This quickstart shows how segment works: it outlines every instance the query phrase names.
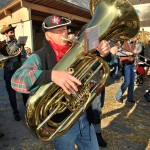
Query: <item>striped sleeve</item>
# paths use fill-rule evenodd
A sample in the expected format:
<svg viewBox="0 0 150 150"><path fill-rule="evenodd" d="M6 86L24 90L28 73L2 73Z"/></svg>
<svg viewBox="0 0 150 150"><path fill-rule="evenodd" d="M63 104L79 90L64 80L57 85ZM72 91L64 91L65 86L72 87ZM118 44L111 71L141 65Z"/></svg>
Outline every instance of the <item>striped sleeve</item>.
<svg viewBox="0 0 150 150"><path fill-rule="evenodd" d="M34 86L34 84L38 78L39 78L43 71L42 69L42 65L39 57L37 54L32 54L24 63L13 75L11 79L11 84L12 88L18 92L23 93L30 93L35 91L39 88L38 86Z"/></svg>

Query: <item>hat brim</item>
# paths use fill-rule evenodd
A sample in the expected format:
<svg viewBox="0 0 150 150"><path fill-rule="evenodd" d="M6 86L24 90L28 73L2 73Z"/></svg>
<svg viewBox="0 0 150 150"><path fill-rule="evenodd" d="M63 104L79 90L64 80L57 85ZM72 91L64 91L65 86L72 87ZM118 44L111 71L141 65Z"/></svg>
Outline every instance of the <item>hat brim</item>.
<svg viewBox="0 0 150 150"><path fill-rule="evenodd" d="M7 27L2 28L0 32L1 34L5 34L7 32L15 29L16 27L17 26L13 27L9 27L5 28Z"/></svg>
<svg viewBox="0 0 150 150"><path fill-rule="evenodd" d="M60 27L68 26L70 24L66 25L63 25L55 27L49 28L51 29L45 29L42 25L42 28L43 32L50 31L53 29L62 28Z"/></svg>
<svg viewBox="0 0 150 150"><path fill-rule="evenodd" d="M51 26L47 26L45 22L45 20L42 24L42 28L43 32L47 32L46 31L58 28L65 26L67 26L71 24L71 20L70 20L66 18L62 17L63 20L64 18L65 22L60 24L55 24Z"/></svg>

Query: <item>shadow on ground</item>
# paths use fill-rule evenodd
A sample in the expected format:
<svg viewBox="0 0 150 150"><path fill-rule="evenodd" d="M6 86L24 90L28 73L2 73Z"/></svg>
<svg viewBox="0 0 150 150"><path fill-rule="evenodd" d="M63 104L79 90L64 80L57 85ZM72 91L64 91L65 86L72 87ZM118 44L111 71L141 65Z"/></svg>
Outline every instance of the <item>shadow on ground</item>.
<svg viewBox="0 0 150 150"><path fill-rule="evenodd" d="M150 150L150 103L145 100L143 96L144 92L149 88L150 82L150 78L144 78L144 83L138 86L135 86L134 94L134 98L137 102L135 104L127 102L126 99L126 92L123 96L123 104L119 103L115 101L114 97L118 90L121 84L121 82L116 83L112 84L107 84L110 86L107 86L106 91L106 98L105 105L103 109L102 122L103 134L105 138L108 143L108 148L107 146L106 150Z"/></svg>

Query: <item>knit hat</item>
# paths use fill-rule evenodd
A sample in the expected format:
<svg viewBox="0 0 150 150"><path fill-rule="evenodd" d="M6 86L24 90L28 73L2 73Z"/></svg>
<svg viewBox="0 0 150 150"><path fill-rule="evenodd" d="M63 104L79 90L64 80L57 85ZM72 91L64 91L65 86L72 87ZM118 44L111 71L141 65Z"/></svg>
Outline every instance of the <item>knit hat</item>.
<svg viewBox="0 0 150 150"><path fill-rule="evenodd" d="M69 25L70 23L71 25L71 20L68 19L61 16L53 15L48 17L47 17L42 24L43 33L44 32L45 32L52 29L58 28Z"/></svg>
<svg viewBox="0 0 150 150"><path fill-rule="evenodd" d="M9 25L4 25L2 29L0 31L1 34L5 34L7 32L15 29L16 27L17 26L13 27L10 23Z"/></svg>

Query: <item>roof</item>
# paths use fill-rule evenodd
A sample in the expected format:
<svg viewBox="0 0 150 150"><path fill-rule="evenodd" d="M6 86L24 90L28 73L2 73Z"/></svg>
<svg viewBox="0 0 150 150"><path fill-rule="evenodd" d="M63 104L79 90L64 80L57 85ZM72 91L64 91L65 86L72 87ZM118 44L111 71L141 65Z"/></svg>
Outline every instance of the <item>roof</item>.
<svg viewBox="0 0 150 150"><path fill-rule="evenodd" d="M0 8L1 8L7 4L11 1L13 0L6 0L4 1L0 1Z"/></svg>
<svg viewBox="0 0 150 150"><path fill-rule="evenodd" d="M0 19L4 18L5 16L10 14L23 7L30 8L31 10L31 19L37 21L41 21L46 17L52 14L60 15L68 18L71 19L74 25L79 26L84 24L90 21L91 17L90 11L89 10L78 6L68 2L61 0L14 0L12 1L2 8L1 7L0 14Z"/></svg>

